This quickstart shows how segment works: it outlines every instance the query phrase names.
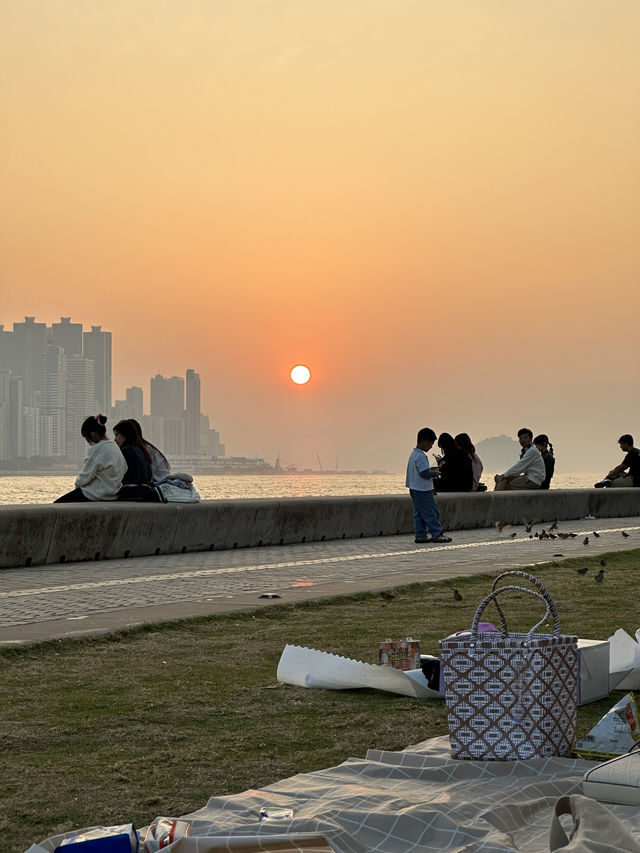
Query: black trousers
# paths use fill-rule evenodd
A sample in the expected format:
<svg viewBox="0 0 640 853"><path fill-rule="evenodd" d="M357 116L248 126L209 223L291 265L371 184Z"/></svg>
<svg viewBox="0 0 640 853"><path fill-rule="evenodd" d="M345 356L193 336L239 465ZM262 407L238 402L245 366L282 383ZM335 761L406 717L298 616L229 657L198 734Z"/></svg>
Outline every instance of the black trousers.
<svg viewBox="0 0 640 853"><path fill-rule="evenodd" d="M85 496L80 488L73 489L74 490L63 495L54 501L54 503L91 502L89 498L85 497Z"/></svg>

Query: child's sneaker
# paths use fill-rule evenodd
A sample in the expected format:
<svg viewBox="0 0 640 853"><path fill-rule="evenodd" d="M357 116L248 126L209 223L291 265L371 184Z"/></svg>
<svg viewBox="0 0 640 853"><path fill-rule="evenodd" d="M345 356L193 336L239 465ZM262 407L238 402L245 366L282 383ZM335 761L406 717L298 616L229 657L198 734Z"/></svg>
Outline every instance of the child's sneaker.
<svg viewBox="0 0 640 853"><path fill-rule="evenodd" d="M431 540L427 537L416 537L414 541L415 541L416 544L422 544L429 543Z"/></svg>
<svg viewBox="0 0 640 853"><path fill-rule="evenodd" d="M433 543L444 544L450 543L452 542L452 538L442 535L440 535L440 536L432 538L430 541Z"/></svg>

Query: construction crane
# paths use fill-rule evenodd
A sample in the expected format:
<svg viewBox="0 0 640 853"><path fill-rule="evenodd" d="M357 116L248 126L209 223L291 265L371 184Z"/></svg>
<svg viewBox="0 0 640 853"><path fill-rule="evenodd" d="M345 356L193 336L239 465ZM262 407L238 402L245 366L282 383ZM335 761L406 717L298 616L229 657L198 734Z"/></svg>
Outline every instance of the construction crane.
<svg viewBox="0 0 640 853"><path fill-rule="evenodd" d="M323 473L324 473L324 469L321 459L318 452L316 455L319 466L320 472Z"/></svg>

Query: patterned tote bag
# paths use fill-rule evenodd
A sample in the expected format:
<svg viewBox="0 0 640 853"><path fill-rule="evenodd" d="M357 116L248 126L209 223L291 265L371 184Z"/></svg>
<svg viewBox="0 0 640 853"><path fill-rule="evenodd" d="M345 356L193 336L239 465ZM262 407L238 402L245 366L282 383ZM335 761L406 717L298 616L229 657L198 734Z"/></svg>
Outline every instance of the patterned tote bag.
<svg viewBox="0 0 640 853"><path fill-rule="evenodd" d="M579 667L577 637L561 634L558 612L552 598L538 579L524 573L504 573L495 583L506 575L517 574L531 581L538 588L538 592L519 586L503 586L493 590L477 607L470 634L442 639L440 646L452 758L486 760L512 760L554 756L570 756L575 737ZM545 606L545 616L526 633L511 633L497 599L513 590L535 597ZM501 628L499 632L480 632L479 623L484 610L494 601L497 605ZM549 617L553 617L553 633L536 633Z"/></svg>

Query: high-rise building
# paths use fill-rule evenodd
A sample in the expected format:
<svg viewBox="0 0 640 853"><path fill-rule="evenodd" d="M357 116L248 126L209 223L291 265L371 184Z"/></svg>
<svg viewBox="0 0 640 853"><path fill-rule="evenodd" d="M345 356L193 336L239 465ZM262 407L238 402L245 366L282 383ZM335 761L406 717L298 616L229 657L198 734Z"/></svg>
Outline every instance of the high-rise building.
<svg viewBox="0 0 640 853"><path fill-rule="evenodd" d="M91 326L91 331L83 333L83 355L94 362L94 377L95 397L98 412L107 414L111 411L112 397L112 333L102 331L101 326Z"/></svg>
<svg viewBox="0 0 640 853"><path fill-rule="evenodd" d="M150 380L150 411L152 416L173 419L183 418L185 406L185 380L177 376L166 378L159 373Z"/></svg>
<svg viewBox="0 0 640 853"><path fill-rule="evenodd" d="M52 324L49 330L49 336L50 340L54 345L62 348L67 357L74 355L83 353L83 327L81 323L72 323L70 317L61 317L60 322Z"/></svg>
<svg viewBox="0 0 640 853"><path fill-rule="evenodd" d="M143 415L143 389L137 386L133 386L126 389L126 402L127 408L130 413L128 417L133 418L140 422Z"/></svg>
<svg viewBox="0 0 640 853"><path fill-rule="evenodd" d="M0 459L12 459L24 456L23 407L23 384L21 379L14 376L11 370L0 370Z"/></svg>
<svg viewBox="0 0 640 853"><path fill-rule="evenodd" d="M185 454L201 454L200 430L201 426L201 386L199 373L192 369L188 369L186 373L186 398L185 421Z"/></svg>
<svg viewBox="0 0 640 853"><path fill-rule="evenodd" d="M66 359L67 379L67 417L68 431L67 455L75 459L82 459L86 452L86 443L81 434L81 427L83 422L88 416L97 414L97 407L95 392L95 373L93 360L82 355L75 355Z"/></svg>
<svg viewBox="0 0 640 853"><path fill-rule="evenodd" d="M48 456L65 456L67 443L66 404L67 380L65 351L61 346L57 346L50 343L47 347L45 355L45 367L40 401L41 419L40 433L42 444L39 455Z"/></svg>
<svg viewBox="0 0 640 853"><path fill-rule="evenodd" d="M34 317L25 317L24 323L13 323L13 339L12 343L14 368L11 368L17 376L21 377L23 381L24 405L31 407L38 407L40 403L40 394L42 386L47 342L47 328L45 323L36 323Z"/></svg>

